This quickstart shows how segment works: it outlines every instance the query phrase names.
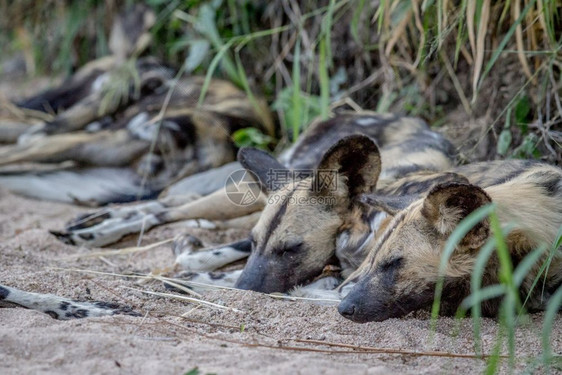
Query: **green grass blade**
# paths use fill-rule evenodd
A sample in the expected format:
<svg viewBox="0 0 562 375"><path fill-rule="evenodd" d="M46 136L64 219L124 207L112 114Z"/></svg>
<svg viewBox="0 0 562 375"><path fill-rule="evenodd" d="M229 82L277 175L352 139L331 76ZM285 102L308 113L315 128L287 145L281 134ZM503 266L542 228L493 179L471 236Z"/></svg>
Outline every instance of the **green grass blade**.
<svg viewBox="0 0 562 375"><path fill-rule="evenodd" d="M479 289L481 290L476 294L472 294L464 299L460 306L464 310L473 309L484 301L495 298L499 297L506 293L507 290L504 284L496 284Z"/></svg>
<svg viewBox="0 0 562 375"><path fill-rule="evenodd" d="M543 364L547 367L549 367L552 359L552 350L550 342L550 336L554 322L554 321L557 316L562 305L562 287L559 287L558 289L550 299L545 313L543 325L542 339L543 355Z"/></svg>
<svg viewBox="0 0 562 375"><path fill-rule="evenodd" d="M487 242L480 250L476 259L471 277L471 296L477 301L481 301L481 282L486 265L491 255L495 248L495 241L491 238ZM480 354L481 349L480 332L481 307L480 303L471 304L471 313L473 320L473 328L475 343L474 341L475 352Z"/></svg>
<svg viewBox="0 0 562 375"><path fill-rule="evenodd" d="M353 13L352 19L350 27L351 33L356 43L360 45L362 44L362 42L359 35L359 22L361 18L362 15L364 15L365 9L365 0L359 0L359 1Z"/></svg>
<svg viewBox="0 0 562 375"><path fill-rule="evenodd" d="M492 375L496 374L499 366L501 349L503 342L504 335L501 325L499 331L499 332L491 354L487 361L487 364L485 372L486 375Z"/></svg>
<svg viewBox="0 0 562 375"><path fill-rule="evenodd" d="M537 248L527 255L518 265L513 274L513 279L515 286L519 287L525 278L529 273L532 267L536 265L536 264L547 249L547 245L542 245Z"/></svg>
<svg viewBox="0 0 562 375"><path fill-rule="evenodd" d="M327 58L327 48L326 44L325 39L320 40L319 53L319 68L318 66L319 74L320 87L321 109L321 115L322 119L327 119L329 114L330 92L330 84L328 75Z"/></svg>
<svg viewBox="0 0 562 375"><path fill-rule="evenodd" d="M293 82L292 91L292 95L293 117L291 120L292 124L291 125L293 131L292 136L292 141L296 143L301 127L302 117L302 106L303 100L301 92L301 82L300 59L300 40L296 39L293 64L292 78Z"/></svg>
<svg viewBox="0 0 562 375"><path fill-rule="evenodd" d="M516 320L516 311L518 307L519 298L517 294L508 293L502 302L502 306L503 318L501 323L505 325L507 333L507 342L509 358L509 362L510 368L514 369L515 363L515 342Z"/></svg>
<svg viewBox="0 0 562 375"><path fill-rule="evenodd" d="M529 11L535 4L536 0L530 0L525 7L518 18L511 26L489 60L479 80L478 89L480 89L483 81L494 65L502 52L503 52L508 42L511 38L517 27L522 21L526 16Z"/></svg>
<svg viewBox="0 0 562 375"><path fill-rule="evenodd" d="M219 64L221 60L225 55L227 51L231 48L234 42L234 38L222 46L216 55L215 55L210 64L202 87L198 102L198 106L201 106L204 101L207 92L213 75Z"/></svg>
<svg viewBox="0 0 562 375"><path fill-rule="evenodd" d="M513 281L513 267L509 250L505 241L505 236L503 232L498 218L494 211L490 215L490 226L496 242L496 248L500 264L499 275L498 275L501 282L506 284L513 293L518 293Z"/></svg>
<svg viewBox="0 0 562 375"><path fill-rule="evenodd" d="M439 269L439 278L436 285L434 301L431 312L433 329L435 327L436 321L438 316L443 288L445 270L448 264L449 259L459 243L472 228L488 216L495 208L495 204L490 204L477 209L462 220L449 237L446 243L441 257Z"/></svg>
<svg viewBox="0 0 562 375"><path fill-rule="evenodd" d="M562 243L562 226L558 229L557 238L554 242L547 259L541 266L529 290L525 300L523 304L523 308L525 306L531 296L531 294L539 281L544 272L545 275L545 281L547 272L552 260L558 249ZM543 285L543 296L544 294L544 283Z"/></svg>

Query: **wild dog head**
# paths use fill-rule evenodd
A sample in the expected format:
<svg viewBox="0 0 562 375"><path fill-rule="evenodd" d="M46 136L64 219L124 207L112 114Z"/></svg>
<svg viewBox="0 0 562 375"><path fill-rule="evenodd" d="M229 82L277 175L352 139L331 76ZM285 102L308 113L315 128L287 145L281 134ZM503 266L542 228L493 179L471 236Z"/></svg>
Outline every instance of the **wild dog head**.
<svg viewBox="0 0 562 375"><path fill-rule="evenodd" d="M252 231L252 252L244 271L236 284L238 288L267 292L284 292L319 275L335 253L336 235L344 220L359 195L371 192L376 185L381 169L380 154L374 141L364 135L351 135L340 140L325 153L317 168L313 171L305 171L299 177L299 171L289 171L268 154L254 149L242 149L239 154L239 159L243 166L258 176L263 191L269 195L268 202L257 224ZM280 181L278 176L290 176L288 181Z"/></svg>
<svg viewBox="0 0 562 375"><path fill-rule="evenodd" d="M347 281L356 283L340 304L338 310L343 316L356 322L379 321L389 318L402 316L412 311L429 307L433 300L435 286L438 280L440 261L445 242L460 221L476 209L491 202L490 198L484 190L476 186L465 183L450 182L438 185L431 190L424 199L418 200L396 214L376 243L364 263ZM462 240L449 260L445 273L445 281L442 302L444 309L455 309L467 293L467 282L478 250L489 236L489 222L485 220L475 226ZM380 198L366 196L361 199L379 209L388 210L392 203Z"/></svg>

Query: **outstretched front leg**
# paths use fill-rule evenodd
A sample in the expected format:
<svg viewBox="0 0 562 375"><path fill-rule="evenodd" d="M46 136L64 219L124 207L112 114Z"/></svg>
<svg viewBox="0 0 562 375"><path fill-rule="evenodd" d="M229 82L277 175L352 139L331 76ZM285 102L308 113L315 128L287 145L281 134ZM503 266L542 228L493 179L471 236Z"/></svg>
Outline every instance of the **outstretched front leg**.
<svg viewBox="0 0 562 375"><path fill-rule="evenodd" d="M84 245L92 247L101 247L118 241L129 234L138 233L142 231L147 231L153 227L162 224L157 215L165 211L168 208L160 201L149 202L126 206L116 207L108 207L93 213L82 215L75 219L69 222L64 230L60 231L52 230L49 232L65 243L75 245Z"/></svg>
<svg viewBox="0 0 562 375"><path fill-rule="evenodd" d="M96 212L82 215L68 222L65 229L61 231L49 231L63 242L72 245L84 245L92 247L100 247L115 243L127 235L147 231L156 226L166 223L159 215L177 205L184 205L201 197L196 194L187 194L180 196L175 196L171 199L164 199L124 206L107 207ZM198 227L205 227L204 222L192 224Z"/></svg>
<svg viewBox="0 0 562 375"><path fill-rule="evenodd" d="M249 257L251 250L251 241L246 239L228 244L203 250L195 251L200 245L191 235L177 237L173 245L173 249L176 256L176 264L181 270L195 272L214 271L234 262Z"/></svg>
<svg viewBox="0 0 562 375"><path fill-rule="evenodd" d="M234 221L229 220L256 213L263 208L264 202L259 199L254 203L242 206L232 202L223 189L212 194L196 199L191 195L173 199L161 200L131 206L107 208L93 214L82 217L69 223L63 231L50 231L58 238L64 242L75 245L82 244L88 246L104 246L118 241L126 235L141 232L163 224L184 220L188 226L213 229L227 226L231 223L235 226L242 224L240 220ZM218 220L220 225L215 225L211 220ZM258 216L254 215L249 218L253 220Z"/></svg>
<svg viewBox="0 0 562 375"><path fill-rule="evenodd" d="M180 284L191 289L199 292L217 287L228 287L233 288L238 278L240 277L242 270L219 272L217 270L234 262L248 257L251 251L251 241L247 239L220 246L203 249L203 245L200 240L193 236L189 235L181 235L176 238L172 246L172 250L176 256L176 267L182 271L175 275L175 280L169 283L165 282L164 286L169 289L181 292L174 284Z"/></svg>
<svg viewBox="0 0 562 375"><path fill-rule="evenodd" d="M138 312L133 311L131 307L112 303L98 301L88 302L78 301L65 298L50 294L44 294L28 292L13 288L4 285L0 285L0 302L8 302L30 309L40 311L47 314L56 319L65 320L92 317L98 317L116 315L122 315L141 316Z"/></svg>

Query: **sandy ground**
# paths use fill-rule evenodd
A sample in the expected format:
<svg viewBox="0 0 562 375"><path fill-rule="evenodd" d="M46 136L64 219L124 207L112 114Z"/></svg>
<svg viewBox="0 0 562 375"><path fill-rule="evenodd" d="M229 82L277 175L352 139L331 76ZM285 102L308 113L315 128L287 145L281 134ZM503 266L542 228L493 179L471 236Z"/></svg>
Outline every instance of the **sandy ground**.
<svg viewBox="0 0 562 375"><path fill-rule="evenodd" d="M139 283L136 279L87 273L83 270L124 274L157 271L172 265L173 259L169 244L131 255L84 257L93 250L61 244L46 229L56 229L85 209L62 204L29 200L0 191L0 283L36 292L47 292L84 300L104 300L127 304L144 314L144 318L119 316L68 321L57 321L41 313L20 308L0 308L0 374L85 373L116 374L183 374L197 367L201 373L234 374L244 373L337 374L345 373L370 374L405 373L409 374L464 373L480 372L485 366L484 360L446 356L381 353L353 348L359 346L419 353L434 351L459 354L473 354L472 320L439 319L436 332L432 334L427 313L420 312L402 319L393 319L379 323L357 324L340 317L334 307L314 305L309 302L278 300L266 295L246 291L222 290L206 292L202 298L240 311L196 307L188 302L144 294L140 291L166 291L159 282ZM542 315L533 316L517 332L518 372L528 366L529 358L539 356ZM242 231L213 232L200 229L186 229L179 223L150 231L143 239L143 244L164 240L187 230L208 243L218 243L244 236ZM484 319L481 336L485 352L490 352L497 334L497 323ZM562 353L562 319L558 318L552 336L553 351ZM130 245L134 240L119 246Z"/></svg>

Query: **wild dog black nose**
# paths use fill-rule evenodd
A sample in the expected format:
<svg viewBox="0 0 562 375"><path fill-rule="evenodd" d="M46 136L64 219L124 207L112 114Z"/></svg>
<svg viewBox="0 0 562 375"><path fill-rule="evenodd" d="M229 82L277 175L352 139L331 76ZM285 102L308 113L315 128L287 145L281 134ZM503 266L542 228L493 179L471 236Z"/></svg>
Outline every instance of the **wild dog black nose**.
<svg viewBox="0 0 562 375"><path fill-rule="evenodd" d="M344 300L339 304L338 308L338 312L343 316L348 319L352 320L356 310L356 306L354 302L350 301Z"/></svg>

